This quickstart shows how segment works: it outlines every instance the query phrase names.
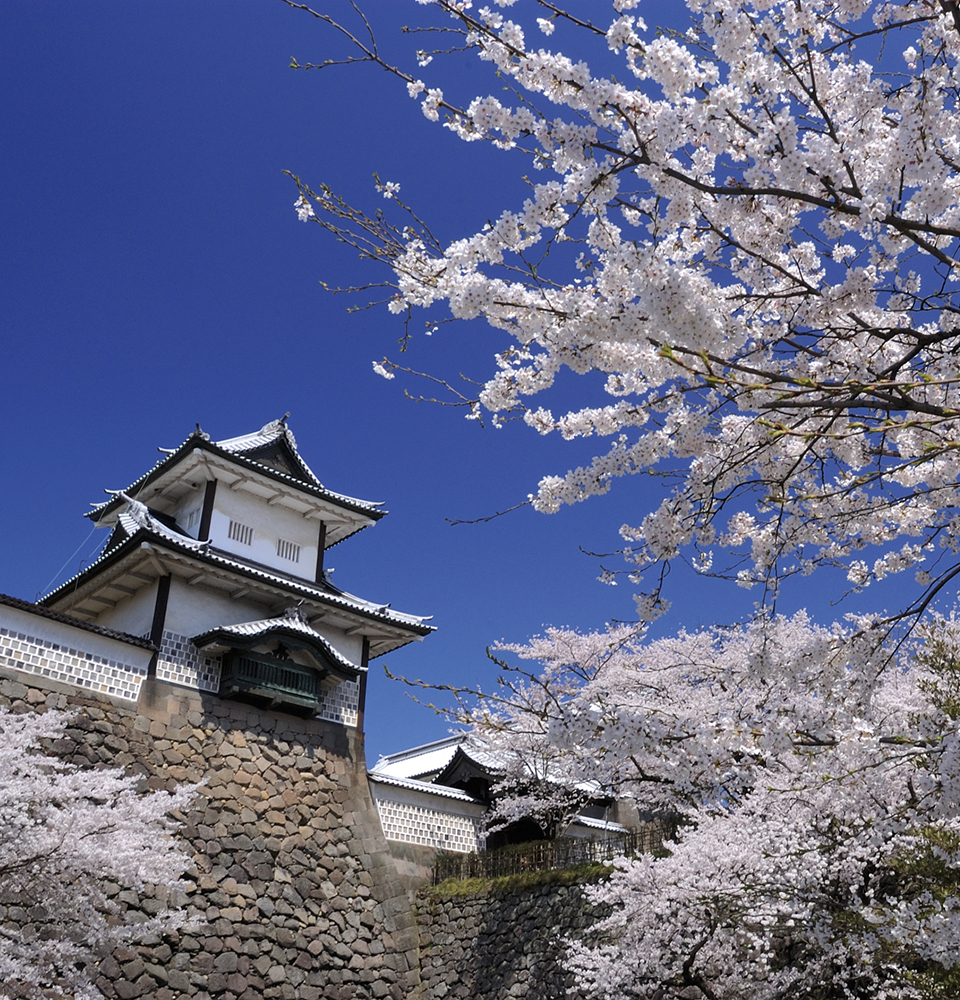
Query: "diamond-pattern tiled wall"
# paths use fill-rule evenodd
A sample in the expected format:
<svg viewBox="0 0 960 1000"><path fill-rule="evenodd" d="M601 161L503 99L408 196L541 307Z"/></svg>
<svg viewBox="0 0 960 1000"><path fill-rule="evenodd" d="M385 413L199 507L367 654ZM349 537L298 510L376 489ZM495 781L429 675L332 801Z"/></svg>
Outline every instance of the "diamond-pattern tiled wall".
<svg viewBox="0 0 960 1000"><path fill-rule="evenodd" d="M219 691L221 668L221 661L219 657L205 656L193 643L189 637L164 629L160 650L157 668L157 677L162 680L214 693Z"/></svg>
<svg viewBox="0 0 960 1000"><path fill-rule="evenodd" d="M359 695L359 681L346 680L339 683L335 687L324 692L317 714L319 718L340 723L347 726L356 726L358 721Z"/></svg>
<svg viewBox="0 0 960 1000"><path fill-rule="evenodd" d="M449 811L417 805L392 796L389 788L373 783L371 787L386 839L405 842L445 850L468 853L478 851L483 845L483 836L480 818L456 812L456 800L449 800Z"/></svg>
<svg viewBox="0 0 960 1000"><path fill-rule="evenodd" d="M69 647L23 633L0 628L0 665L63 682L77 685L102 693L134 702L138 700L141 683L147 672L128 664Z"/></svg>
<svg viewBox="0 0 960 1000"><path fill-rule="evenodd" d="M222 665L220 657L204 655L187 636L164 629L157 669L157 675L159 679L205 691L219 692ZM358 721L359 695L359 681L345 681L324 692L317 717L350 726L356 726Z"/></svg>

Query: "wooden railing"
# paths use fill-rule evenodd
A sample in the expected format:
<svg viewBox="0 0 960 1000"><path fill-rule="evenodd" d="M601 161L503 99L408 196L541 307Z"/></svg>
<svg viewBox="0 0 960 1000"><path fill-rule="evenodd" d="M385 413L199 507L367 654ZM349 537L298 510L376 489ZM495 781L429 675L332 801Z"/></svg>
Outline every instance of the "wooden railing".
<svg viewBox="0 0 960 1000"><path fill-rule="evenodd" d="M247 653L237 652L225 658L224 671L221 681L220 694L227 697L240 695L265 701L269 703L295 707L305 710L316 710L321 694L320 678L316 672L293 663Z"/></svg>
<svg viewBox="0 0 960 1000"><path fill-rule="evenodd" d="M633 856L662 850L665 841L673 837L677 825L672 822L654 822L646 824L639 829L594 840L571 838L514 845L495 850L468 854L445 854L437 857L434 867L434 885L448 879L497 878L530 872L566 868L576 865L605 863L622 856Z"/></svg>

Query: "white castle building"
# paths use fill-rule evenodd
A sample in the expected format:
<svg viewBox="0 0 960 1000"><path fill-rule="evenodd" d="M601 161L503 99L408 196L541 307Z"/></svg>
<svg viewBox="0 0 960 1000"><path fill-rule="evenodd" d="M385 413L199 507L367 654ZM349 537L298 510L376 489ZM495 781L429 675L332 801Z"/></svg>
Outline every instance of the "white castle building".
<svg viewBox="0 0 960 1000"><path fill-rule="evenodd" d="M0 595L0 668L87 690L135 708L148 678L213 696L252 703L266 711L297 714L362 733L367 672L369 661L433 632L426 619L365 600L335 587L324 570L325 551L375 523L387 513L378 505L327 490L301 457L285 416L248 435L215 441L198 429L132 484L85 515L111 533L97 560L35 604ZM382 758L369 774L371 792L387 840L465 853L482 848L490 785L496 769L456 737ZM570 835L595 836L625 829L607 815L582 816Z"/></svg>
<svg viewBox="0 0 960 1000"><path fill-rule="evenodd" d="M400 613L341 591L328 580L323 570L325 550L378 521L385 513L378 505L328 491L301 458L285 417L247 435L215 442L198 429L134 483L85 515L112 532L98 560L41 600L41 606L107 628L150 640L158 651L149 670L157 678L230 697L241 698L351 726L361 725L368 661L433 632L422 617ZM123 678L123 693L136 699L140 677Z"/></svg>

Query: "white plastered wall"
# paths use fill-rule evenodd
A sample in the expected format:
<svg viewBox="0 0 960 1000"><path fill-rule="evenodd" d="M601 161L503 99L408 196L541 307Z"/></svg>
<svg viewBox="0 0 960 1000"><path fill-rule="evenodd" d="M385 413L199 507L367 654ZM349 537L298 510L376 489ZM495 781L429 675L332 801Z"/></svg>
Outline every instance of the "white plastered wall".
<svg viewBox="0 0 960 1000"><path fill-rule="evenodd" d="M198 585L192 586L180 577L172 577L166 612L165 628L178 633L192 637L219 626L236 624L270 617L271 612L262 604L242 599L235 599L225 592Z"/></svg>
<svg viewBox="0 0 960 1000"><path fill-rule="evenodd" d="M133 595L120 601L115 607L106 609L97 617L96 624L140 637L148 636L151 630L156 603L157 583L151 583L143 586ZM70 613L64 608L64 613Z"/></svg>
<svg viewBox="0 0 960 1000"><path fill-rule="evenodd" d="M315 580L320 523L315 519L309 519L278 504L271 506L265 501L243 490L233 490L223 482L218 482L210 528L210 539L215 547L243 558L310 581ZM252 544L248 545L228 537L230 520L235 520L254 529ZM296 562L278 555L278 539L283 539L300 547L299 558Z"/></svg>
<svg viewBox="0 0 960 1000"><path fill-rule="evenodd" d="M185 497L180 502L173 513L178 525L192 537L197 538L202 512L205 490L203 486L197 486ZM194 514L193 523L188 527L191 514Z"/></svg>
<svg viewBox="0 0 960 1000"><path fill-rule="evenodd" d="M355 665L360 666L362 661L362 654L363 638L358 635L348 635L340 630L324 624L323 620L312 622L311 627L329 641L334 649Z"/></svg>
<svg viewBox="0 0 960 1000"><path fill-rule="evenodd" d="M468 853L482 849L484 845L484 818L487 812L486 807L478 803L398 786L376 780L374 775L369 775L371 791L386 839L449 851Z"/></svg>

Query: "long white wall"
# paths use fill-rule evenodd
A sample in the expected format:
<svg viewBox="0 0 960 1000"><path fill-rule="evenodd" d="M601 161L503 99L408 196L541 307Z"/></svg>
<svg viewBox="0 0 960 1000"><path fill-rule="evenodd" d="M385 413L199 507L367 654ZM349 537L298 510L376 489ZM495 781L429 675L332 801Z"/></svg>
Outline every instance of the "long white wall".
<svg viewBox="0 0 960 1000"><path fill-rule="evenodd" d="M449 851L469 853L482 849L484 845L483 820L487 812L486 807L478 803L429 791L403 787L377 780L373 773L368 776L372 795L386 839Z"/></svg>
<svg viewBox="0 0 960 1000"><path fill-rule="evenodd" d="M152 651L5 605L0 605L0 666L75 685L127 701L136 702L152 656Z"/></svg>

